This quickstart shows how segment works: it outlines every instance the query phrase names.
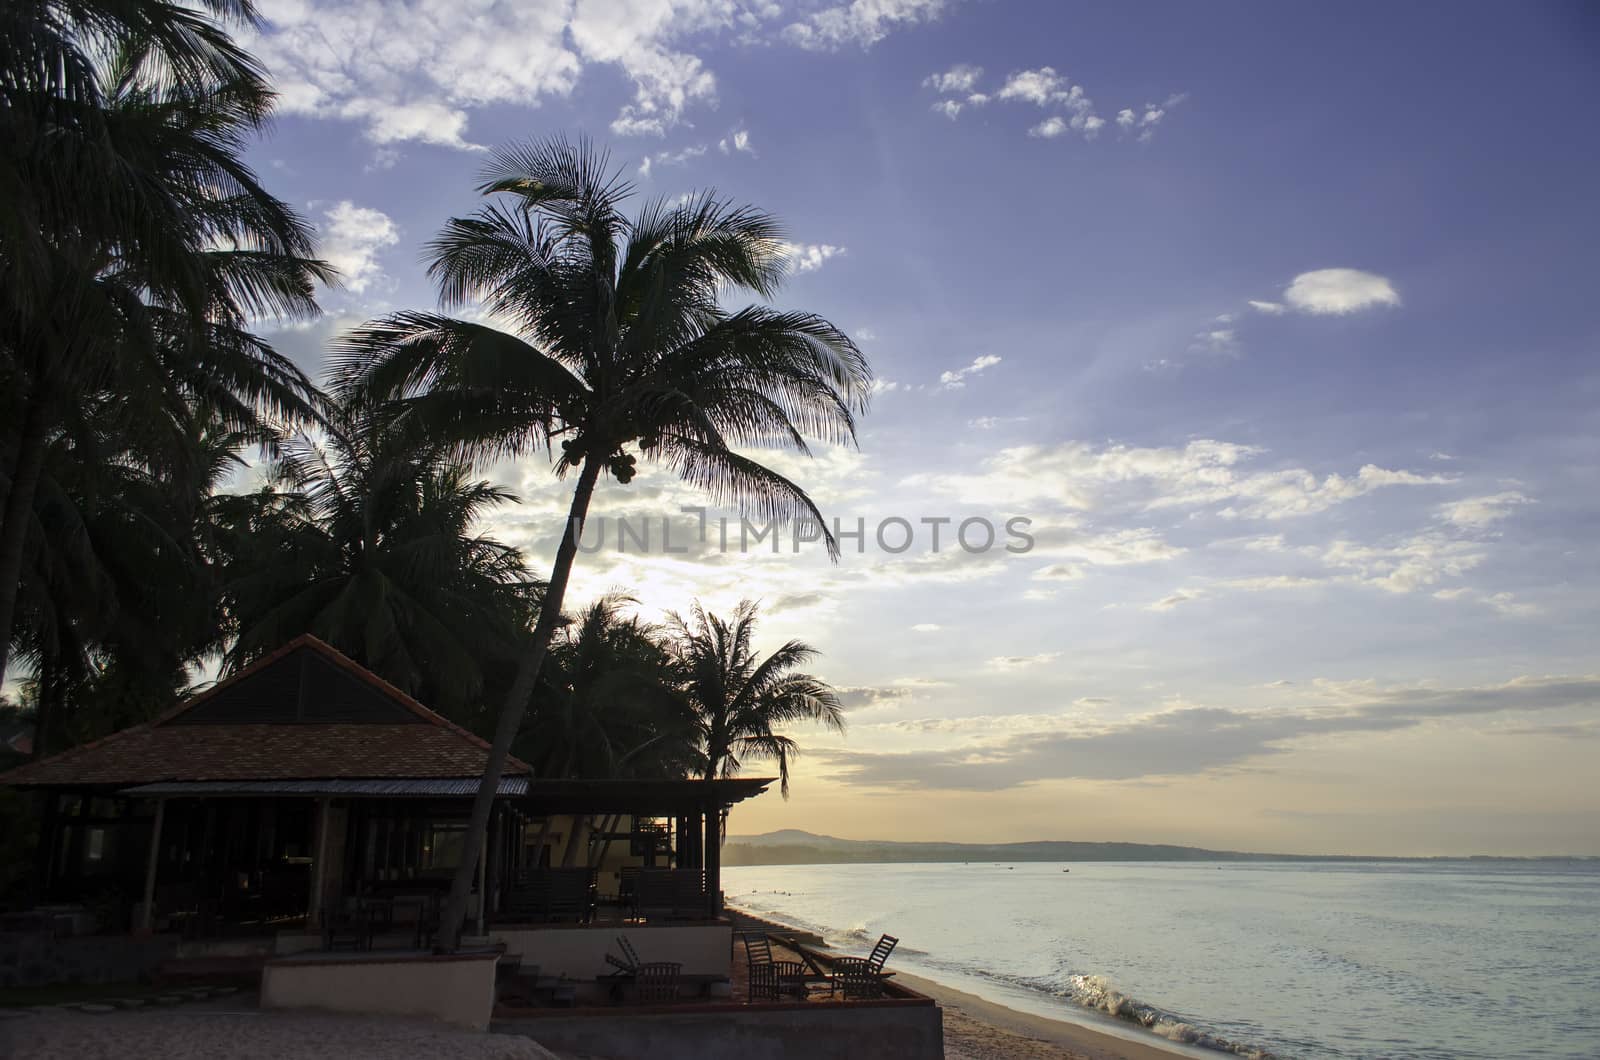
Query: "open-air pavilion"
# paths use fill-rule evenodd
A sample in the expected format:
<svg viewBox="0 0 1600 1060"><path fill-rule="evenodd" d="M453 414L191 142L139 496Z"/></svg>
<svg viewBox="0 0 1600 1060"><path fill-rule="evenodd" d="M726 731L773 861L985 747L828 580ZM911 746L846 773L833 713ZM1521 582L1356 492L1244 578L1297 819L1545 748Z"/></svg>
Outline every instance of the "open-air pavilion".
<svg viewBox="0 0 1600 1060"><path fill-rule="evenodd" d="M414 921L429 915L459 862L470 807L487 755L487 743L435 713L315 638L306 635L156 719L2 774L0 783L43 792L45 812L39 851L40 905L102 933L119 931L173 936L196 954L208 944L256 939L263 954L318 948L353 911L386 906L368 934L422 935ZM542 780L513 757L502 778L465 928L468 936L552 926L578 930L608 921L716 924L720 914L719 841L722 817L729 806L764 791L770 780ZM553 894L545 877L573 876L574 869L588 880L581 909Z"/></svg>

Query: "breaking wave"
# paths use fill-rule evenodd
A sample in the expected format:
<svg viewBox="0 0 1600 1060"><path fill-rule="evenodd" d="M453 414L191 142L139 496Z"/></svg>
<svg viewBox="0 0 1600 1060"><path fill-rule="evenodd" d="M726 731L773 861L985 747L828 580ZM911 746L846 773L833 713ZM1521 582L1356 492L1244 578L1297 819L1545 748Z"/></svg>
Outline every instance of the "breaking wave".
<svg viewBox="0 0 1600 1060"><path fill-rule="evenodd" d="M1198 1047L1216 1050L1256 1060L1274 1060L1274 1054L1251 1044L1238 1042L1200 1029L1181 1018L1121 993L1113 987L1105 977L1097 975L1071 975L1067 990L1056 992L1080 1005L1141 1026L1166 1039Z"/></svg>

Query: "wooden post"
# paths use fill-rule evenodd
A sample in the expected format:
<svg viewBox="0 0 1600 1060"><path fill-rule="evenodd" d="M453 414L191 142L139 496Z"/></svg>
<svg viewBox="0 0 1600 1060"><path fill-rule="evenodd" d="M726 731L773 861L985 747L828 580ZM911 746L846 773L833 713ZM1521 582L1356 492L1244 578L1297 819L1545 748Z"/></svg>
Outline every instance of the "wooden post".
<svg viewBox="0 0 1600 1060"><path fill-rule="evenodd" d="M705 811L704 848L702 853L708 917L716 920L721 914L720 861L720 808L714 804Z"/></svg>
<svg viewBox="0 0 1600 1060"><path fill-rule="evenodd" d="M166 799L162 798L157 800L156 811L152 827L143 892L143 903L140 915L139 930L141 934L149 934L153 928L153 906Z"/></svg>
<svg viewBox="0 0 1600 1060"><path fill-rule="evenodd" d="M315 828L316 833L311 890L308 900L307 927L321 926L323 895L325 885L326 853L330 799L325 797L318 800Z"/></svg>

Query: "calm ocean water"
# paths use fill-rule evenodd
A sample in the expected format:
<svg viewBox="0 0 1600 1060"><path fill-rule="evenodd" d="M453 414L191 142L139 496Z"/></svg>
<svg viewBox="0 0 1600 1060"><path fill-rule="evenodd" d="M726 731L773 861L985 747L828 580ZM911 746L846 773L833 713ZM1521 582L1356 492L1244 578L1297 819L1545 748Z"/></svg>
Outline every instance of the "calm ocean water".
<svg viewBox="0 0 1600 1060"><path fill-rule="evenodd" d="M774 866L724 869L729 902L821 933L837 946L862 950L883 931L901 937L892 965L1027 1011L1105 1027L1109 1022L1133 1031L1143 1021L1168 1038L1251 1055L1303 1058L1600 1058L1600 865L1529 863L1415 863L1069 863Z"/></svg>

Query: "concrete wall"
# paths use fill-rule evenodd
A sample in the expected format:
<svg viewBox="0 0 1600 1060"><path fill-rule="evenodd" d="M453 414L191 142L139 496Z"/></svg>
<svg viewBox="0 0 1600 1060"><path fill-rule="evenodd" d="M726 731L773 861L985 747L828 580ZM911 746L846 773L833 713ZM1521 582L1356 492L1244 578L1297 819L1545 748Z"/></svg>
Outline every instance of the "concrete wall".
<svg viewBox="0 0 1600 1060"><path fill-rule="evenodd" d="M633 924L608 927L540 926L509 926L495 928L489 933L492 943L505 943L507 955L520 955L525 966L537 965L542 975L589 979L615 971L604 960L607 951L621 958L622 954L616 940L620 934L627 937L643 961L673 961L683 964L682 974L727 976L731 975L732 925L726 922L695 924Z"/></svg>
<svg viewBox="0 0 1600 1060"><path fill-rule="evenodd" d="M494 1001L497 953L484 954L391 956L370 954L284 958L268 962L263 970L260 1003L263 1009L310 1008L347 1013L423 1017L480 1030L488 1027Z"/></svg>
<svg viewBox="0 0 1600 1060"><path fill-rule="evenodd" d="M139 981L149 979L162 962L173 955L177 947L176 940L170 937L86 936L58 938L49 932L0 932L0 987L35 986L65 983L101 984Z"/></svg>
<svg viewBox="0 0 1600 1060"><path fill-rule="evenodd" d="M495 1031L529 1037L551 1051L621 1057L649 1057L653 1060L943 1060L942 1010L927 1000L730 1007L714 1011L637 1013L605 1012L538 1015L532 1018L496 1021Z"/></svg>

